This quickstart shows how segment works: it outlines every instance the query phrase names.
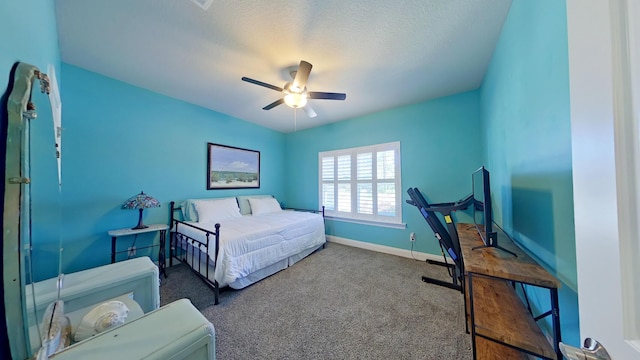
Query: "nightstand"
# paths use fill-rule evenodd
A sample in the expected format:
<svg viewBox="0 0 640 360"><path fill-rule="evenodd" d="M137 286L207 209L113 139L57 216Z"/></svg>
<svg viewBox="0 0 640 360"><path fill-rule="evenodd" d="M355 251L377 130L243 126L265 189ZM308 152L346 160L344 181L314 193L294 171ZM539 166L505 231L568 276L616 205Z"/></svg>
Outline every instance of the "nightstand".
<svg viewBox="0 0 640 360"><path fill-rule="evenodd" d="M165 224L151 224L147 228L139 229L135 229L127 228L107 231L112 240L111 247L111 263L115 263L116 254L124 251L116 252L116 242L119 237L129 236L152 232L159 232L160 236L159 245L152 245L144 248L159 246L158 257L158 266L161 273L167 278L166 271L165 246L166 232L168 230L169 226Z"/></svg>

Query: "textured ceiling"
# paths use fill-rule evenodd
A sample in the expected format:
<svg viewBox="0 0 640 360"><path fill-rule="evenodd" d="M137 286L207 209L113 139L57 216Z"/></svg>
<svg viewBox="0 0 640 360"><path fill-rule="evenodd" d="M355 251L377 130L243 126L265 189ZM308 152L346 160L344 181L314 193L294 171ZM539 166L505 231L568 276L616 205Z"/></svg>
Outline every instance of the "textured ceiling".
<svg viewBox="0 0 640 360"><path fill-rule="evenodd" d="M297 130L326 124L409 104L479 88L512 0L309 0L305 1L217 0L205 11L190 0L55 0L61 56L63 61L137 86L283 132L294 132L294 110L283 104L269 111L261 110L264 106L278 99L283 94L240 80L245 76L281 87L291 79L287 69L304 59L314 65L306 86L311 91L345 92L348 96L345 101L313 99L308 102L319 116L309 119L303 111L297 110Z"/></svg>

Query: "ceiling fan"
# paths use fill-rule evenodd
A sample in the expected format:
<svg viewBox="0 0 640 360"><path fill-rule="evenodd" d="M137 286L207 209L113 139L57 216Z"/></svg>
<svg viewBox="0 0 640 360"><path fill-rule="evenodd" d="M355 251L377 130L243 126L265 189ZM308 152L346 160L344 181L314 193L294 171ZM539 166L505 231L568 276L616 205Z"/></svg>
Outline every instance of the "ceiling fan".
<svg viewBox="0 0 640 360"><path fill-rule="evenodd" d="M295 109L302 108L308 116L312 118L317 115L313 109L307 103L308 99L346 100L346 94L342 93L319 92L307 91L306 85L312 66L309 62L302 60L297 69L290 71L293 81L286 83L283 88L246 77L242 77L242 80L251 83L281 92L285 94L283 97L264 107L263 110L269 110L283 103Z"/></svg>

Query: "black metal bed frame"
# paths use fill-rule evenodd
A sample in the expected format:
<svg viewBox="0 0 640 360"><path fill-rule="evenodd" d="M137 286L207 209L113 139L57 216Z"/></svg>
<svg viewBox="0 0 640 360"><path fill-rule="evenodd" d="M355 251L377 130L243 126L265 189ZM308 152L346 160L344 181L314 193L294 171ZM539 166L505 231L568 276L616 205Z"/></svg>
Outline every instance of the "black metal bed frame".
<svg viewBox="0 0 640 360"><path fill-rule="evenodd" d="M212 241L215 248L214 258L217 259L219 250L220 226L219 222L215 224L215 231L204 229L175 218L175 211L182 211L182 206L175 207L175 201L170 201L170 215L171 219L170 224L170 266L172 266L174 258L183 263L187 263L188 267L210 287L214 292L214 305L219 304L219 294L220 288L217 281L209 279L209 269L212 264L215 272L216 261L211 261L210 256L206 255L206 262L203 276L202 271L202 258L200 254L204 251L207 255ZM179 227L183 226L196 229L205 233L205 241L203 242L179 232ZM184 248L178 246L178 241L191 245ZM197 256L197 271L194 261ZM200 252L196 257L196 247ZM187 262L191 256L191 263Z"/></svg>
<svg viewBox="0 0 640 360"><path fill-rule="evenodd" d="M212 261L210 256L206 256L206 263L202 265L202 253L209 254L208 251L211 245L215 246L214 258L217 259L219 251L220 227L219 223L215 223L215 231L210 230L199 227L178 219L174 216L176 211L183 211L182 206L176 206L174 201L170 201L170 247L169 266L172 266L174 258L179 261L187 264L191 271L206 283L214 292L215 299L214 304L219 304L219 299L220 287L217 281L209 279L209 270L211 264L214 272L217 265L216 261ZM201 241L188 236L179 231L179 227L189 227L201 231L205 233L205 242ZM323 205L322 210L315 210L291 208L286 208L283 210L290 210L316 213L321 214L325 219L325 208ZM178 246L181 242L190 245L184 247ZM197 256L197 268L194 261ZM204 265L204 275L201 273ZM200 251L196 256L196 249ZM326 247L326 242L321 246Z"/></svg>

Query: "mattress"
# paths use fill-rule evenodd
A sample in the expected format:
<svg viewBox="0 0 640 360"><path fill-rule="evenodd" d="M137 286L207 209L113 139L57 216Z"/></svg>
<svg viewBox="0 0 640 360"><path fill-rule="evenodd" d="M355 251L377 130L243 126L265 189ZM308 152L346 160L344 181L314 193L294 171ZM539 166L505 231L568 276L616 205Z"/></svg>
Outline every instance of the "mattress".
<svg viewBox="0 0 640 360"><path fill-rule="evenodd" d="M324 219L321 215L313 213L292 211L280 211L261 215L245 215L241 217L226 220L220 223L220 248L217 259L213 259L215 252L214 245L209 246L208 255L216 265L213 277L221 286L233 285L244 287L243 282L237 280L247 278L265 268L275 268L280 269L293 263L325 243ZM204 242L206 238L202 231L185 226L178 225L178 231L187 236ZM214 223L200 222L189 223L204 229L215 229ZM206 265L199 270L202 274ZM213 236L209 240L213 245Z"/></svg>

